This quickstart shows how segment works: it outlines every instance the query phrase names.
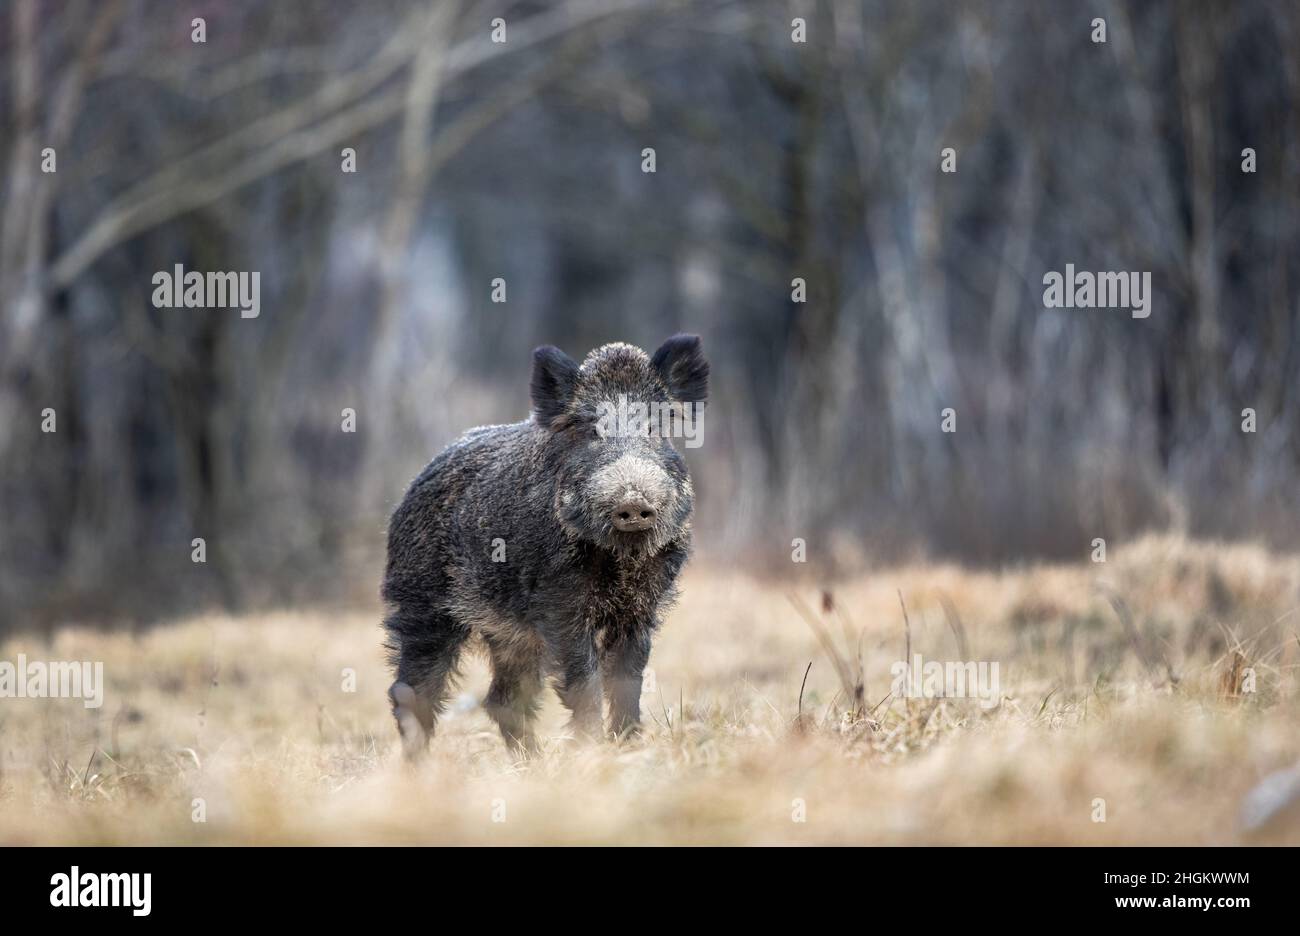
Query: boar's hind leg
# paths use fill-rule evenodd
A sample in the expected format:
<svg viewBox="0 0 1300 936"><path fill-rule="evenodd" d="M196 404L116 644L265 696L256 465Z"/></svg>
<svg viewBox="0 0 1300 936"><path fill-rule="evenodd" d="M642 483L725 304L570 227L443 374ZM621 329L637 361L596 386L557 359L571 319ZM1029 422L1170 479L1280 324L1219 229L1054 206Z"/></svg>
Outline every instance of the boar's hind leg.
<svg viewBox="0 0 1300 936"><path fill-rule="evenodd" d="M538 699L542 686L541 662L537 654L530 648L521 648L488 639L493 675L492 682L483 706L497 724L508 747L515 753L533 754L537 749L532 723L538 708Z"/></svg>
<svg viewBox="0 0 1300 936"><path fill-rule="evenodd" d="M448 615L438 614L418 617L399 609L385 621L389 635L388 644L391 662L397 667L396 680L388 691L406 757L412 761L421 755L434 731L437 718L445 706L447 692L455 675L460 650L469 631Z"/></svg>
<svg viewBox="0 0 1300 936"><path fill-rule="evenodd" d="M408 683L398 680L391 685L388 693L403 746L403 753L407 760L415 760L426 750L429 734L432 730L432 721L427 707Z"/></svg>

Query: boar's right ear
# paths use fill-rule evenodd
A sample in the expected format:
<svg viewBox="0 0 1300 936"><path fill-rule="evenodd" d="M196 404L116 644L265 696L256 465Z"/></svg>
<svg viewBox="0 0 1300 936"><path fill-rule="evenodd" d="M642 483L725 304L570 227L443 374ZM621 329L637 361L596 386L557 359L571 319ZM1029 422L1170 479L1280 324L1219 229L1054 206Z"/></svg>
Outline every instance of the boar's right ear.
<svg viewBox="0 0 1300 936"><path fill-rule="evenodd" d="M542 427L551 428L554 421L563 414L571 398L576 382L579 365L556 347L548 345L534 350L530 393L536 420Z"/></svg>

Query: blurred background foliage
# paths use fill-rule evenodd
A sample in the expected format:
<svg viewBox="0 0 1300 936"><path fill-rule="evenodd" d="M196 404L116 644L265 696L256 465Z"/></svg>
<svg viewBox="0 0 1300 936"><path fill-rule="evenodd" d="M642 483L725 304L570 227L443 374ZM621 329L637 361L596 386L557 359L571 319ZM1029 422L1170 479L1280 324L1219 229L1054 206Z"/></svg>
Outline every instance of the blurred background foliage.
<svg viewBox="0 0 1300 936"><path fill-rule="evenodd" d="M231 607L375 597L388 513L425 462L468 426L524 417L531 347L554 342L576 356L610 339L653 347L676 329L703 334L715 376L703 447L688 452L699 490L697 540L704 559L788 570L791 538L805 537L811 566L825 575L919 554L985 564L1086 555L1093 537L1124 538L1150 527L1296 547L1300 236L1300 6L1289 0L962 2L939 0L428 2L414 0L2 0L0 29L0 627L159 617L215 602ZM1042 308L1042 275L1070 263L1080 269L1152 272L1152 314ZM260 271L262 312L153 308L151 276L180 263L189 271ZM1258 433L1240 431L1242 408L1258 411ZM207 564L191 563L191 539L207 540ZM939 172L944 147L957 150L957 173ZM939 432L944 407L957 411L957 433ZM357 433L340 431L342 408L357 410ZM807 43L791 42L792 18L806 18ZM792 278L807 280L807 303L791 302ZM191 42L192 18L206 18L206 44ZM43 148L56 148L57 173L41 173ZM492 18L505 18L507 42L490 42ZM1258 172L1241 172L1243 147L1257 151ZM57 433L40 432L44 408L57 410ZM343 148L356 149L357 173L341 172ZM493 278L506 280L508 302L491 302ZM1107 43L1092 42L1093 18L1106 18ZM656 173L642 172L643 148L656 150Z"/></svg>

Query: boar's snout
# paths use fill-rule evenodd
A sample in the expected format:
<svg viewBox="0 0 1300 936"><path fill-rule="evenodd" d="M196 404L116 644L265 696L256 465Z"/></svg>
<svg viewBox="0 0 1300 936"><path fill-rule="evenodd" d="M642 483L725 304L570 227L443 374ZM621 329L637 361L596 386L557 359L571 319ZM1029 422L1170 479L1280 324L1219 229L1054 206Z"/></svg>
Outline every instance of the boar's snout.
<svg viewBox="0 0 1300 936"><path fill-rule="evenodd" d="M615 506L612 512L612 523L617 530L624 532L634 532L646 530L653 526L656 515L656 510L648 501L641 497L633 497L624 500Z"/></svg>
<svg viewBox="0 0 1300 936"><path fill-rule="evenodd" d="M587 492L592 514L618 533L642 533L656 529L666 511L670 514L675 500L673 480L655 459L629 453L604 466L593 474Z"/></svg>

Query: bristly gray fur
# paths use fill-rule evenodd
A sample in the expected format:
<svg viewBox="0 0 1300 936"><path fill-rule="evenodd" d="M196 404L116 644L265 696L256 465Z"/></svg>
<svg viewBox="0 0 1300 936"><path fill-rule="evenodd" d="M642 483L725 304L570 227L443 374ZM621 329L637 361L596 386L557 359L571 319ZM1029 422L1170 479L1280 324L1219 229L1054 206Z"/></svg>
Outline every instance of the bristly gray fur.
<svg viewBox="0 0 1300 936"><path fill-rule="evenodd" d="M637 727L642 674L661 615L675 597L675 581L690 551L693 491L685 462L669 440L655 435L600 435L595 428L600 404L618 401L704 403L709 369L695 335L670 338L652 358L634 346L615 342L592 351L580 366L553 346L536 349L531 383L532 415L522 423L472 429L436 457L414 481L390 522L387 569L381 593L392 609L385 622L389 655L397 676L389 694L408 758L423 751L455 677L459 655L470 638L482 639L494 673L485 705L512 749L534 750L532 723L544 679L551 675L578 732L595 736L602 729L602 697L610 703L610 731L619 737ZM642 507L645 529L626 533L615 527L616 510L631 501Z"/></svg>

